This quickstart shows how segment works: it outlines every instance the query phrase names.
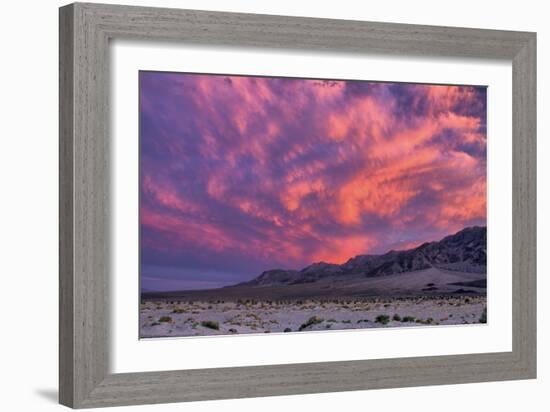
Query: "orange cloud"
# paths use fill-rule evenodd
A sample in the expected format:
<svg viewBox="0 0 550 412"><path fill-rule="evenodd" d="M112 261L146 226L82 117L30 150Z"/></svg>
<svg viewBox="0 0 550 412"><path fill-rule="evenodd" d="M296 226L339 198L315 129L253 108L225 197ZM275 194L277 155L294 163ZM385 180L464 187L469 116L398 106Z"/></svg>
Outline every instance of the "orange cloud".
<svg viewBox="0 0 550 412"><path fill-rule="evenodd" d="M310 262L316 262L321 261L340 264L344 263L351 258L364 253L376 245L376 241L365 235L353 235L355 236L337 237L332 237L326 241L331 246L324 246L314 252L310 257Z"/></svg>
<svg viewBox="0 0 550 412"><path fill-rule="evenodd" d="M298 266L313 261L342 262L355 255L398 245L404 246L417 245L415 240L400 243L399 239L418 238L419 243L435 233L445 234L469 224L484 223L486 216L485 123L484 94L474 87L414 85L383 83L364 85L358 82L265 78L245 76L224 76L163 74L169 84L158 97L159 83L152 84L143 98L142 156L147 159L141 183L145 199L141 207L141 224L157 235L143 241L181 253L191 244L207 250L229 252L248 259L263 259L270 265L281 262Z"/></svg>

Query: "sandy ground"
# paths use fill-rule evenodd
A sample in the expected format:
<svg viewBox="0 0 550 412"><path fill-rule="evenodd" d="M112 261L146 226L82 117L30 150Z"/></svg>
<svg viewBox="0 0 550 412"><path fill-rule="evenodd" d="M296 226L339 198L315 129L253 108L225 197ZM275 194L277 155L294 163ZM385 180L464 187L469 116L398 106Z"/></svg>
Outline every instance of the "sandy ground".
<svg viewBox="0 0 550 412"><path fill-rule="evenodd" d="M469 273L430 268L425 270L368 278L361 274L341 276L331 276L320 280L314 283L276 285L256 287L236 286L205 290L143 293L144 301L164 300L197 301L209 302L218 300L233 301L240 299L254 299L265 301L309 299L328 299L380 297L462 295L458 290L467 290L483 295L487 294L485 287L480 288L471 286L459 285L461 283L474 281L487 278L485 274Z"/></svg>
<svg viewBox="0 0 550 412"><path fill-rule="evenodd" d="M163 300L142 302L140 310L140 334L141 338L239 334L254 333L303 332L314 330L332 330L429 325L446 325L479 323L486 305L486 296L452 296L447 297L426 297L391 299L379 299L375 298L354 300L350 299L319 300L313 299L289 301L257 301L253 299L246 299L234 301L193 301Z"/></svg>

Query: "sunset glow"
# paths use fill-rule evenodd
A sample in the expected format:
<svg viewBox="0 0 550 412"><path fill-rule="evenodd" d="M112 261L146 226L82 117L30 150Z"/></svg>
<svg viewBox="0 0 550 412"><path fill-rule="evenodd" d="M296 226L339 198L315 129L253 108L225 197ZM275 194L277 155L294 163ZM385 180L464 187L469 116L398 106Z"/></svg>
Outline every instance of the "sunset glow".
<svg viewBox="0 0 550 412"><path fill-rule="evenodd" d="M486 225L486 89L482 87L429 85L356 81L328 81L280 78L140 72L140 173L141 279L143 288L161 290L215 287L250 279L271 268L300 268L317 261L342 263L359 254L383 253L391 249L404 249L446 236L467 226Z"/></svg>

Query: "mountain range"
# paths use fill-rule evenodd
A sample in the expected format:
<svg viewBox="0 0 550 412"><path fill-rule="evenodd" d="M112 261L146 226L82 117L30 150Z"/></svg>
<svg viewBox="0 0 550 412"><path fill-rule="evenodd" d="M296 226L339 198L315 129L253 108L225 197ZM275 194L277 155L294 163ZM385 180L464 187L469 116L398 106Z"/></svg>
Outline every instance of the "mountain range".
<svg viewBox="0 0 550 412"><path fill-rule="evenodd" d="M355 256L342 264L337 264L322 262L314 263L300 270L273 269L265 271L255 278L249 281L240 283L230 287L254 287L307 284L330 279L342 279L348 277L356 277L374 278L408 272L420 271L432 268L460 272L485 274L487 262L487 238L486 227L475 226L466 228L454 234L437 241L424 243L412 249L399 251L393 250L381 255L368 254Z"/></svg>
<svg viewBox="0 0 550 412"><path fill-rule="evenodd" d="M342 264L336 264L321 262L314 263L300 270L273 269L265 271L252 280L215 289L169 291L165 292L141 292L142 299L159 299L204 300L202 301L252 299L264 300L285 299L315 299L389 297L474 295L485 295L487 286L487 264L486 227L469 227L438 241L424 243L417 247L408 250L392 251L380 255L368 254L355 256Z"/></svg>

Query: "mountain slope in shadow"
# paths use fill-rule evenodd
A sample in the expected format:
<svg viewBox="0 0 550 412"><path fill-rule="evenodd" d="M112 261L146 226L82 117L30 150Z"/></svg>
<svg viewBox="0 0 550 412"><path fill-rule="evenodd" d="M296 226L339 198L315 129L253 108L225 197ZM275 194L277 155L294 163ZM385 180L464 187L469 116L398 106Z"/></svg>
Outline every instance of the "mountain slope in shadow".
<svg viewBox="0 0 550 412"><path fill-rule="evenodd" d="M391 251L381 255L359 255L340 265L321 262L312 264L300 270L287 270L277 269L266 271L249 281L216 289L161 292L144 292L141 296L144 300L164 299L213 300L217 299L236 300L249 298L262 300L283 299L327 299L347 297L359 298L382 297L441 296L486 294L486 227L469 227L435 242L428 242L410 250L398 251Z"/></svg>
<svg viewBox="0 0 550 412"><path fill-rule="evenodd" d="M315 263L300 270L291 270L275 269L266 271L257 277L249 281L240 283L234 286L257 286L288 285L314 283L323 279L331 278L335 279L348 276L363 276L369 278L423 270L433 268L470 273L486 274L486 227L479 227L475 226L464 229L439 241L428 242L410 250L398 251L390 251L381 255L359 255L340 265L322 262Z"/></svg>

